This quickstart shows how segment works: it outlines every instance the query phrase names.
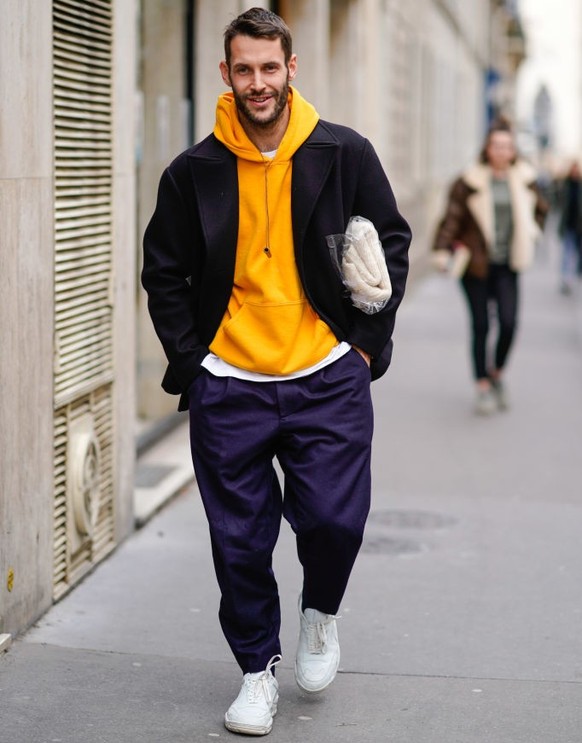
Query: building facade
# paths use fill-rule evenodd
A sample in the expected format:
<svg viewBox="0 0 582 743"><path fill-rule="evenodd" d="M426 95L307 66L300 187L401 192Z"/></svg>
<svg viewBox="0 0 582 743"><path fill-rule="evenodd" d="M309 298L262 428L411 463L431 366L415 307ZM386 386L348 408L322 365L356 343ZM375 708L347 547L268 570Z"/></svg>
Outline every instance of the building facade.
<svg viewBox="0 0 582 743"><path fill-rule="evenodd" d="M252 3L224 0L5 0L0 28L0 85L4 95L0 115L0 207L4 225L0 255L5 290L0 295L1 350L0 357L0 634L15 634L27 627L131 532L137 420L150 427L173 416L177 401L159 389L166 362L151 327L139 281L141 236L153 209L160 173L177 153L212 130L217 95L225 89L218 72L224 25ZM476 156L487 123L486 87L491 61L491 0L285 0L257 3L279 12L291 27L299 60L298 89L316 106L321 116L356 128L372 141L392 181L401 209L413 225L412 272L422 270L447 185L454 175Z"/></svg>

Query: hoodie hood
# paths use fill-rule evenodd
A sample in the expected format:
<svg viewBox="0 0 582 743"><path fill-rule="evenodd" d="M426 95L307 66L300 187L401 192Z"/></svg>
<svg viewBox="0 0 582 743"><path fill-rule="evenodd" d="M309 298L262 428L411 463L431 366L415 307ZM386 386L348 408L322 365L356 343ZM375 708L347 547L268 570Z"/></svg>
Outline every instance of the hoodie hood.
<svg viewBox="0 0 582 743"><path fill-rule="evenodd" d="M235 100L232 92L228 92L219 96L216 112L216 121L213 135L240 159L256 162L262 162L263 158L260 152L249 138L241 125ZM274 160L283 161L290 161L296 151L310 135L319 121L319 115L313 106L301 96L297 90L290 86L288 100L290 111L290 117L287 129L279 146Z"/></svg>

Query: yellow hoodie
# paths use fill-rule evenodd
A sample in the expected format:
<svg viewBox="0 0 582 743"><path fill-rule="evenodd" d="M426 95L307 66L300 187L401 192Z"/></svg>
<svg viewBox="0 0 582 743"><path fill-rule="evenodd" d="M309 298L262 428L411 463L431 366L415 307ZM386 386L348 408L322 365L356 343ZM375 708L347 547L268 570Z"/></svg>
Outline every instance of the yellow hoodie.
<svg viewBox="0 0 582 743"><path fill-rule="evenodd" d="M247 136L239 121L233 93L226 93L218 99L215 136L236 155L239 187L239 225L233 290L226 313L210 346L211 351L226 362L243 369L274 375L290 374L315 364L326 356L338 342L331 330L317 315L306 300L295 263L291 216L291 186L292 158L295 152L311 133L319 120L318 112L292 88L289 95L290 115L289 125L273 159L263 156Z"/></svg>

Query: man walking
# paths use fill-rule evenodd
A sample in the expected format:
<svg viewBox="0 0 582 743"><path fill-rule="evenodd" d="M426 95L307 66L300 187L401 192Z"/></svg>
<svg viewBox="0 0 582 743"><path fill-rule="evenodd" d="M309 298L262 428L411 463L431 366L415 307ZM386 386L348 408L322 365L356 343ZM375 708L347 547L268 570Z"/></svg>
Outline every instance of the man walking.
<svg viewBox="0 0 582 743"><path fill-rule="evenodd" d="M254 7L233 20L225 32L225 59L219 64L222 78L232 91L219 97L213 134L177 157L162 175L156 208L144 237L143 284L148 293L150 314L170 364L162 384L166 391L181 395L180 410L189 409L192 456L198 485L209 523L214 563L221 592L219 615L221 627L244 676L240 693L226 713L225 726L232 732L254 735L269 734L277 708L278 686L272 669L281 658L279 597L271 561L283 514L294 530L304 579L298 605L300 630L295 662L296 683L306 692L320 692L335 679L340 655L335 618L360 546L370 505L370 459L373 418L369 382L382 375L389 366L396 309L402 299L408 267L409 228L397 209L391 189L371 143L350 129L322 121L313 107L290 84L298 71L289 30L279 15ZM325 237L345 232L350 217L359 215L376 227L392 285L392 295L384 309L369 315L354 306L331 260ZM276 456L285 475L283 494L272 463Z"/></svg>

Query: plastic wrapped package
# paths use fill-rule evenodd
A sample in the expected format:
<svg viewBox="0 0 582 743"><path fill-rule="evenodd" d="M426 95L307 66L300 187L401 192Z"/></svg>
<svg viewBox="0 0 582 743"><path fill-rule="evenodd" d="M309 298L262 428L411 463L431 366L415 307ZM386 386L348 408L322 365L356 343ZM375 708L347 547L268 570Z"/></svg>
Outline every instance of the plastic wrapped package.
<svg viewBox="0 0 582 743"><path fill-rule="evenodd" d="M383 249L377 232L372 222L360 216L354 216L349 219L345 234L330 235L326 237L332 260L346 288L355 307L367 314L377 313L385 307L392 294L392 287Z"/></svg>

